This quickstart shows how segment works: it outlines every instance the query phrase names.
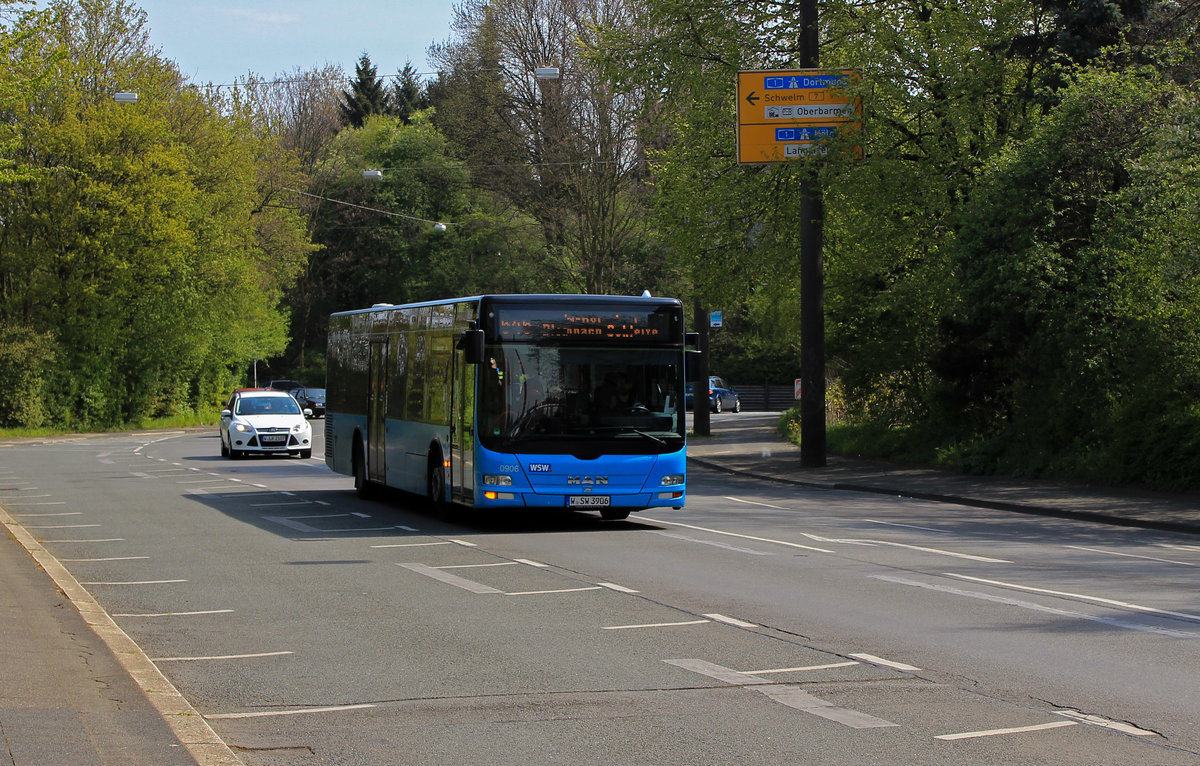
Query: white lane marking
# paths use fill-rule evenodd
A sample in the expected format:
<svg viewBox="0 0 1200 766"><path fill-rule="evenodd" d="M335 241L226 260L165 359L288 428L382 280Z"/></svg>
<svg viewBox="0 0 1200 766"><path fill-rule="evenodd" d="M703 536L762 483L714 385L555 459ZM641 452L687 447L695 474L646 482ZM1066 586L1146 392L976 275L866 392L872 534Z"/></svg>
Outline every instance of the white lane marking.
<svg viewBox="0 0 1200 766"><path fill-rule="evenodd" d="M753 555L775 555L769 552L750 549L722 542L710 540L706 540L670 532L663 531L659 531L655 534L666 537L683 541L707 545L741 553L745 553Z"/></svg>
<svg viewBox="0 0 1200 766"><path fill-rule="evenodd" d="M790 510L786 508L774 505L753 501L745 500L740 498L729 496L725 496L724 499L749 505L753 505L778 510Z"/></svg>
<svg viewBox="0 0 1200 766"><path fill-rule="evenodd" d="M862 664L856 661L843 662L806 666L785 668L741 671L750 675L764 675L797 672L808 672L812 671L854 666Z"/></svg>
<svg viewBox="0 0 1200 766"><path fill-rule="evenodd" d="M216 610L208 610L173 612L149 613L125 613L113 614L112 617L133 618L151 618L164 617L187 616L195 616L232 613L234 609L220 609Z"/></svg>
<svg viewBox="0 0 1200 766"><path fill-rule="evenodd" d="M949 530L945 530L920 526L883 521L872 519L864 519L865 522L876 524L906 528L932 532L943 534L950 534Z"/></svg>
<svg viewBox="0 0 1200 766"><path fill-rule="evenodd" d="M690 620L692 621L670 622L608 626L601 627L604 630L619 630L649 628L669 627L693 625L704 624L709 624L710 620Z"/></svg>
<svg viewBox="0 0 1200 766"><path fill-rule="evenodd" d="M294 709L278 711L271 711L240 713L212 714L203 716L206 720L227 719L239 719L307 714L356 710L374 708L375 704L358 704L352 705Z"/></svg>
<svg viewBox="0 0 1200 766"><path fill-rule="evenodd" d="M114 561L141 560L146 560L150 558L149 556L125 556L121 557L82 558L70 559L61 559L61 561L71 563L111 562Z"/></svg>
<svg viewBox="0 0 1200 766"><path fill-rule="evenodd" d="M928 553L988 563L1012 563L1006 560L927 547L907 544L892 541L882 540L847 538L829 538L818 536L808 533L801 533L805 536L815 541L848 544L891 546Z"/></svg>
<svg viewBox="0 0 1200 766"><path fill-rule="evenodd" d="M827 538L808 533L800 534L816 542L827 542L857 545L886 545L987 563L1012 563L1005 560L926 547L881 540L868 540L848 538ZM649 518L649 522L692 529L715 534L820 552L834 554L832 550L779 540L735 533L692 525Z"/></svg>
<svg viewBox="0 0 1200 766"><path fill-rule="evenodd" d="M76 524L72 525L25 525L27 529L47 530L50 529L66 529L89 528L94 528L102 526L101 524Z"/></svg>
<svg viewBox="0 0 1200 766"><path fill-rule="evenodd" d="M38 495L26 495L18 496L24 499L35 499L52 497L52 494L40 494ZM6 502L15 502L19 503L22 501L18 500L14 501L10 500L6 500ZM22 489L16 491L26 491L28 490Z"/></svg>
<svg viewBox="0 0 1200 766"><path fill-rule="evenodd" d="M457 539L450 539L450 542L456 544L466 547L479 547L474 543Z"/></svg>
<svg viewBox="0 0 1200 766"><path fill-rule="evenodd" d="M1200 638L1200 633L1193 633L1137 624L1111 618L1098 617L1078 612L1050 607L1035 603L986 593L965 590L948 586L938 585L903 578L874 574L873 579L961 596L1027 609L1033 611L1095 622L1121 628L1182 638Z"/></svg>
<svg viewBox="0 0 1200 766"><path fill-rule="evenodd" d="M222 479L216 478L218 479L195 479L175 482L178 484L185 484L189 485L200 484L210 484L214 485L223 483Z"/></svg>
<svg viewBox="0 0 1200 766"><path fill-rule="evenodd" d="M1195 545L1162 543L1160 546L1172 549L1195 551L1200 551L1200 546Z"/></svg>
<svg viewBox="0 0 1200 766"><path fill-rule="evenodd" d="M1066 548L1115 556L1131 558L1193 567L1200 566L1200 564L1141 555L1125 553L1082 546L1070 545L1065 545Z"/></svg>
<svg viewBox="0 0 1200 766"><path fill-rule="evenodd" d="M797 710L856 729L895 727L900 725L856 710L840 707L814 696L795 685L767 685L753 688L779 703Z"/></svg>
<svg viewBox="0 0 1200 766"><path fill-rule="evenodd" d="M906 672L917 672L921 670L920 668L904 663L889 660L870 654L862 653L848 654L849 656L870 664L887 667Z"/></svg>
<svg viewBox="0 0 1200 766"><path fill-rule="evenodd" d="M519 563L538 568L548 568L549 565L539 562L531 560L518 558L518 559L513 560Z"/></svg>
<svg viewBox="0 0 1200 766"><path fill-rule="evenodd" d="M416 563L398 563L397 565L414 572L469 591L478 594L504 593L499 589L472 581L447 572L442 571L424 564Z"/></svg>
<svg viewBox="0 0 1200 766"><path fill-rule="evenodd" d="M54 540L42 540L42 544L91 543L121 542L126 540L123 538L103 538L101 539L76 539Z"/></svg>
<svg viewBox="0 0 1200 766"><path fill-rule="evenodd" d="M936 735L935 738L941 740L958 740L1021 733L1033 732L1076 725L1076 721L1058 721L1043 724L978 731L952 734Z"/></svg>
<svg viewBox="0 0 1200 766"><path fill-rule="evenodd" d="M379 544L369 546L372 548L396 548L419 547L439 546L453 544L448 541L434 541L436 542L414 543L390 544Z"/></svg>
<svg viewBox="0 0 1200 766"><path fill-rule="evenodd" d="M224 660L235 659L246 659L290 655L295 653L292 651L276 651L269 652L227 655L199 656L183 657L172 657L150 658L155 662L194 661Z"/></svg>
<svg viewBox="0 0 1200 766"><path fill-rule="evenodd" d="M876 728L897 726L897 724L858 711L839 707L810 694L797 685L777 684L748 673L741 672L699 659L681 659L677 660L664 660L669 664L706 676L730 685L747 686L780 704L854 728Z"/></svg>
<svg viewBox="0 0 1200 766"><path fill-rule="evenodd" d="M351 515L361 518L367 519L368 518L372 518L370 514L359 512L351 512L350 516Z"/></svg>
<svg viewBox="0 0 1200 766"><path fill-rule="evenodd" d="M299 532L306 533L323 533L324 531L287 517L269 516L262 516L264 520L270 521L284 526Z"/></svg>
<svg viewBox="0 0 1200 766"><path fill-rule="evenodd" d="M104 586L139 585L164 584L185 583L189 581L185 579L164 579L162 580L130 581L84 581L79 584L83 585Z"/></svg>
<svg viewBox="0 0 1200 766"><path fill-rule="evenodd" d="M443 570L450 569L485 568L491 567L512 566L518 563L514 561L508 562L500 562L473 564L453 565L445 565L434 567L434 568Z"/></svg>
<svg viewBox="0 0 1200 766"><path fill-rule="evenodd" d="M760 625L745 621L718 613L709 613L702 615L714 621L723 623L738 627L751 628L756 628Z"/></svg>
<svg viewBox="0 0 1200 766"><path fill-rule="evenodd" d="M406 531L411 532L417 532L420 531L416 528L411 527L402 525L400 525L396 528Z"/></svg>
<svg viewBox="0 0 1200 766"><path fill-rule="evenodd" d="M293 506L308 505L312 502L305 500L297 500L295 501L281 501L265 503L254 503L250 504L250 507L258 508L263 507L276 507Z"/></svg>
<svg viewBox="0 0 1200 766"><path fill-rule="evenodd" d="M507 592L503 595L514 596L537 595L576 592L600 590L603 589L599 586L587 586L574 588L545 590L517 592Z"/></svg>
<svg viewBox="0 0 1200 766"><path fill-rule="evenodd" d="M1084 723L1136 736L1158 736L1155 732L1140 728L1134 725L1091 714L1085 714L1078 710L1066 709L1060 709L1053 712L1059 715Z"/></svg>
<svg viewBox="0 0 1200 766"><path fill-rule="evenodd" d="M1178 618L1193 622L1200 622L1200 615L1158 609L1122 601L1076 593L1047 589L952 573L943 573L948 576L969 581L1032 592L1077 599L1119 607L1141 612Z"/></svg>
<svg viewBox="0 0 1200 766"><path fill-rule="evenodd" d="M731 685L745 685L768 684L773 683L765 679L759 678L751 674L741 672L700 659L672 659L663 661L669 664L695 673L707 676Z"/></svg>
<svg viewBox="0 0 1200 766"><path fill-rule="evenodd" d="M55 513L22 513L17 515L22 519L29 518L57 517L66 516L74 516L83 515L83 512L59 512Z"/></svg>
<svg viewBox="0 0 1200 766"><path fill-rule="evenodd" d="M660 524L696 530L718 535L750 540L806 550L831 554L836 553L831 550L785 541L748 535L697 526L683 523L667 521L651 518L645 520Z"/></svg>
<svg viewBox="0 0 1200 766"><path fill-rule="evenodd" d="M7 507L18 506L52 506L67 505L66 501L47 501L37 502L15 501L5 499L3 504Z"/></svg>
<svg viewBox="0 0 1200 766"><path fill-rule="evenodd" d="M619 592L631 594L636 594L640 592L637 590L616 584L605 582L596 583L603 587Z"/></svg>

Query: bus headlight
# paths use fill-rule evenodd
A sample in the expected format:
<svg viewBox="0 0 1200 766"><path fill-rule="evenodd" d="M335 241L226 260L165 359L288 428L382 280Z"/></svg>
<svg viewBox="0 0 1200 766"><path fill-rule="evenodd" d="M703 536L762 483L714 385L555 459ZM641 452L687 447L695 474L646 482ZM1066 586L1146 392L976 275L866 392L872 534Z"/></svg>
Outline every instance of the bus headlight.
<svg viewBox="0 0 1200 766"><path fill-rule="evenodd" d="M509 475L494 475L484 474L482 477L482 483L486 485L501 486L513 486L512 477Z"/></svg>
<svg viewBox="0 0 1200 766"><path fill-rule="evenodd" d="M685 478L684 474L670 474L662 476L661 481L661 486L672 486L684 484Z"/></svg>

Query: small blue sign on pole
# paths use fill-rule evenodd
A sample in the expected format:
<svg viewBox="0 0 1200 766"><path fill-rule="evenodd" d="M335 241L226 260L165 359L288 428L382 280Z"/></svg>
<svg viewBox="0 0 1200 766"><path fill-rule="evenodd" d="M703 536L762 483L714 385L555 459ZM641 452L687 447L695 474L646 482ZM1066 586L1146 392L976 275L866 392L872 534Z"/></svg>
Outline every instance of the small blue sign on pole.
<svg viewBox="0 0 1200 766"><path fill-rule="evenodd" d="M710 327L715 328L719 328L723 326L723 312L719 310L710 312Z"/></svg>

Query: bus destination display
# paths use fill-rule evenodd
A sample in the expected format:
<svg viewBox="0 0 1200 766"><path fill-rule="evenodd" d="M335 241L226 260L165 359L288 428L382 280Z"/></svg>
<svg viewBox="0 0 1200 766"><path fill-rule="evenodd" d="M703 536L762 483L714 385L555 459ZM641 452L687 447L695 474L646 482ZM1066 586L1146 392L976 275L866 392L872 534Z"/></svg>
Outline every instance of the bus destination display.
<svg viewBox="0 0 1200 766"><path fill-rule="evenodd" d="M679 329L672 320L672 313L666 309L647 310L630 307L615 308L611 310L573 311L569 309L554 309L511 306L495 306L490 321L489 336L501 342L541 342L545 341L667 344L679 342Z"/></svg>

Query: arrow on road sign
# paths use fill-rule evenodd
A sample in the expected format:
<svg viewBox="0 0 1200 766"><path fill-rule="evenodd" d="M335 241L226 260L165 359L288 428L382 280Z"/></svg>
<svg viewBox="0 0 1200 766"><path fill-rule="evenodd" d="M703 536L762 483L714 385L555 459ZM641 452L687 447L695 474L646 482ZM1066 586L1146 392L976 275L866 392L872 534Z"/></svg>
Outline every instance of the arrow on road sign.
<svg viewBox="0 0 1200 766"><path fill-rule="evenodd" d="M757 96L755 91L753 91L747 95L746 99L748 103L752 106L754 106L760 97Z"/></svg>

